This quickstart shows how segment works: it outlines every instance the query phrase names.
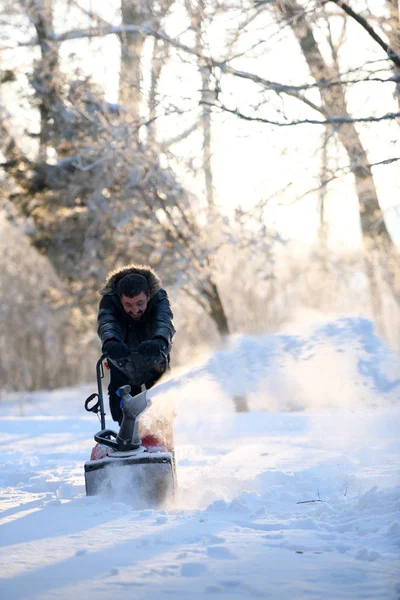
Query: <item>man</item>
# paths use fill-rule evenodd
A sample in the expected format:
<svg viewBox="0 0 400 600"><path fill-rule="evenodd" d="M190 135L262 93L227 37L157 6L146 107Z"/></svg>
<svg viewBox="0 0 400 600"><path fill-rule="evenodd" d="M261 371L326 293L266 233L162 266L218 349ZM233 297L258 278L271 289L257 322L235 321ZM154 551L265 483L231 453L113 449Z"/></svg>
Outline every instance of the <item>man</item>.
<svg viewBox="0 0 400 600"><path fill-rule="evenodd" d="M171 345L175 330L172 322L173 316L166 291L161 288L161 282L157 274L149 266L135 265L128 265L110 274L104 287L100 292L102 298L99 305L98 322L98 334L102 342L102 351L107 355L110 372L109 394L111 415L114 420L120 422L122 418L120 398L115 394L120 386L130 384L133 396L140 392L143 383L149 390L168 368Z"/></svg>

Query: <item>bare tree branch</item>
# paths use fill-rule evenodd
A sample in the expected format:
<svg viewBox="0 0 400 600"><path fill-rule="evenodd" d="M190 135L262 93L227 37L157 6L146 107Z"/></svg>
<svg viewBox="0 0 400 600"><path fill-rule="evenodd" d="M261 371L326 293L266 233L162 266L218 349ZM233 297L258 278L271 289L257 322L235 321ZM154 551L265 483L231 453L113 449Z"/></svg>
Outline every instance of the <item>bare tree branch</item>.
<svg viewBox="0 0 400 600"><path fill-rule="evenodd" d="M291 205L296 203L302 200L308 196L313 193L318 192L322 189L326 188L329 184L336 180L353 172L355 166L354 164L350 164L343 167L339 168L333 173L331 177L325 179L317 186L309 190L303 194L287 204L287 205ZM400 157L395 157L386 159L373 163L368 163L368 167L370 168L387 165L391 164L395 162L400 161ZM384 209L383 213L384 211L388 209Z"/></svg>
<svg viewBox="0 0 400 600"><path fill-rule="evenodd" d="M111 24L99 15L98 14L93 12L92 8L88 9L87 9L80 4L77 0L69 0L69 3L76 7L78 9L90 19L96 22L98 27L99 26L107 27Z"/></svg>
<svg viewBox="0 0 400 600"><path fill-rule="evenodd" d="M394 113L387 113L378 117L368 116L370 117L341 117L343 116L331 117L323 120L311 119L302 119L287 121L277 121L257 116L246 115L237 109L230 109L222 103L216 104L212 103L209 105L234 115L244 120L257 122L284 127L307 124L324 125L329 124L337 126L342 124L355 123L359 123L363 122L372 123L388 120L394 120L400 117L400 112ZM322 109L312 106L317 110L321 111Z"/></svg>
<svg viewBox="0 0 400 600"><path fill-rule="evenodd" d="M197 119L194 123L182 132L174 137L164 141L159 144L161 150L164 151L173 145L185 139L195 131L197 130L199 125Z"/></svg>
<svg viewBox="0 0 400 600"><path fill-rule="evenodd" d="M327 88L351 84L355 84L367 81L369 82L374 81L381 83L393 82L393 78L369 78L343 81L339 76L310 83L299 85L294 85L284 84L268 80L253 73L238 70L231 67L224 62L209 59L212 66L220 68L222 72L232 75L239 78L249 80L266 88L278 92L295 92L318 88Z"/></svg>
<svg viewBox="0 0 400 600"><path fill-rule="evenodd" d="M329 0L333 2L363 27L368 33L378 44L386 53L389 59L394 62L396 66L400 67L400 56L387 44L383 40L375 31L369 24L366 19L357 13L347 4L342 0Z"/></svg>
<svg viewBox="0 0 400 600"><path fill-rule="evenodd" d="M120 35L124 33L136 33L140 35L153 37L164 41L172 46L177 50L181 50L197 59L201 58L206 62L209 67L215 67L220 69L223 73L254 82L268 89L278 92L301 91L316 88L346 85L375 81L381 83L393 83L393 78L389 78L369 77L345 81L336 77L329 80L322 80L308 84L296 85L285 84L265 79L256 74L236 69L227 64L232 60L232 58L221 61L208 56L201 55L196 49L184 44L177 40L173 39L162 31L156 31L146 24L136 25L126 25L122 24L117 26L113 25L74 30L60 34L48 31L47 36L47 40L58 43L69 40L86 38L99 37L110 35ZM26 42L19 42L16 47L24 47L36 45L40 42L36 37ZM2 49L9 49L7 46Z"/></svg>
<svg viewBox="0 0 400 600"><path fill-rule="evenodd" d="M196 52L193 48L175 40L163 32L157 31L153 29L148 25L144 23L139 25L122 24L118 25L111 25L103 27L91 27L84 29L79 29L73 30L59 34L52 32L48 32L48 40L58 43L69 40L98 37L103 37L109 35L121 35L125 33L132 33L144 36L148 36L165 41L174 47L194 56L198 56ZM18 42L17 47L33 46L38 44L38 39L34 38L26 42Z"/></svg>

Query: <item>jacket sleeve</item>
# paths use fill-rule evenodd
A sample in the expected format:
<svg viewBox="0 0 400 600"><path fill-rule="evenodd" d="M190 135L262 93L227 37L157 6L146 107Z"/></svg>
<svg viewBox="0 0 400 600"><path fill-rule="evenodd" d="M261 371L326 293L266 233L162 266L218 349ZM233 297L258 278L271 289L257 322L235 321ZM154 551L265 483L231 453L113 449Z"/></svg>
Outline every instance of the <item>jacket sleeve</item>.
<svg viewBox="0 0 400 600"><path fill-rule="evenodd" d="M124 341L124 329L118 317L118 308L116 305L115 301L111 295L108 294L103 296L100 302L97 321L98 325L98 334L103 344L107 340L112 338L122 342Z"/></svg>
<svg viewBox="0 0 400 600"><path fill-rule="evenodd" d="M153 328L153 337L162 337L170 345L175 334L175 329L172 322L173 316L168 296L166 290L160 289L152 300L151 313Z"/></svg>

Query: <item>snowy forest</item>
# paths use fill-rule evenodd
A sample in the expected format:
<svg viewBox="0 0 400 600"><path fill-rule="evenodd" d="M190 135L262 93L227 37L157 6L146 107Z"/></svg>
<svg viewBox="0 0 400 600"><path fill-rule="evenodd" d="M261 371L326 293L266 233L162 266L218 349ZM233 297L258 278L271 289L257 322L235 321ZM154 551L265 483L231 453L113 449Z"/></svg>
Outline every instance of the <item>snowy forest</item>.
<svg viewBox="0 0 400 600"><path fill-rule="evenodd" d="M177 331L173 352L173 365L187 364L209 348L223 347L227 335L277 332L282 326L318 315L360 315L374 320L379 333L394 350L400 350L400 135L400 47L398 0L159 0L2 0L0 4L0 83L1 294L0 367L2 392L54 388L92 380L101 345L95 333L99 291L109 271L128 263L149 264L158 271L171 298Z"/></svg>

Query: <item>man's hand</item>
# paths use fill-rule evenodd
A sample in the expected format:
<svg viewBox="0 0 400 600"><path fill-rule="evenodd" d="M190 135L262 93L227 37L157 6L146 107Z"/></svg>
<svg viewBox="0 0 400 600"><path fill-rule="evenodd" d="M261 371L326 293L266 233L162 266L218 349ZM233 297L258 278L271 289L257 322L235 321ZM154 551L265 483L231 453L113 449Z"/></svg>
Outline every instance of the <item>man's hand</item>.
<svg viewBox="0 0 400 600"><path fill-rule="evenodd" d="M153 339L144 341L139 345L138 350L141 355L148 357L158 357L162 352L167 353L167 345L166 341L161 338L155 338Z"/></svg>
<svg viewBox="0 0 400 600"><path fill-rule="evenodd" d="M130 351L128 347L125 343L112 339L105 341L103 347L103 352L113 359L126 358L130 355Z"/></svg>

